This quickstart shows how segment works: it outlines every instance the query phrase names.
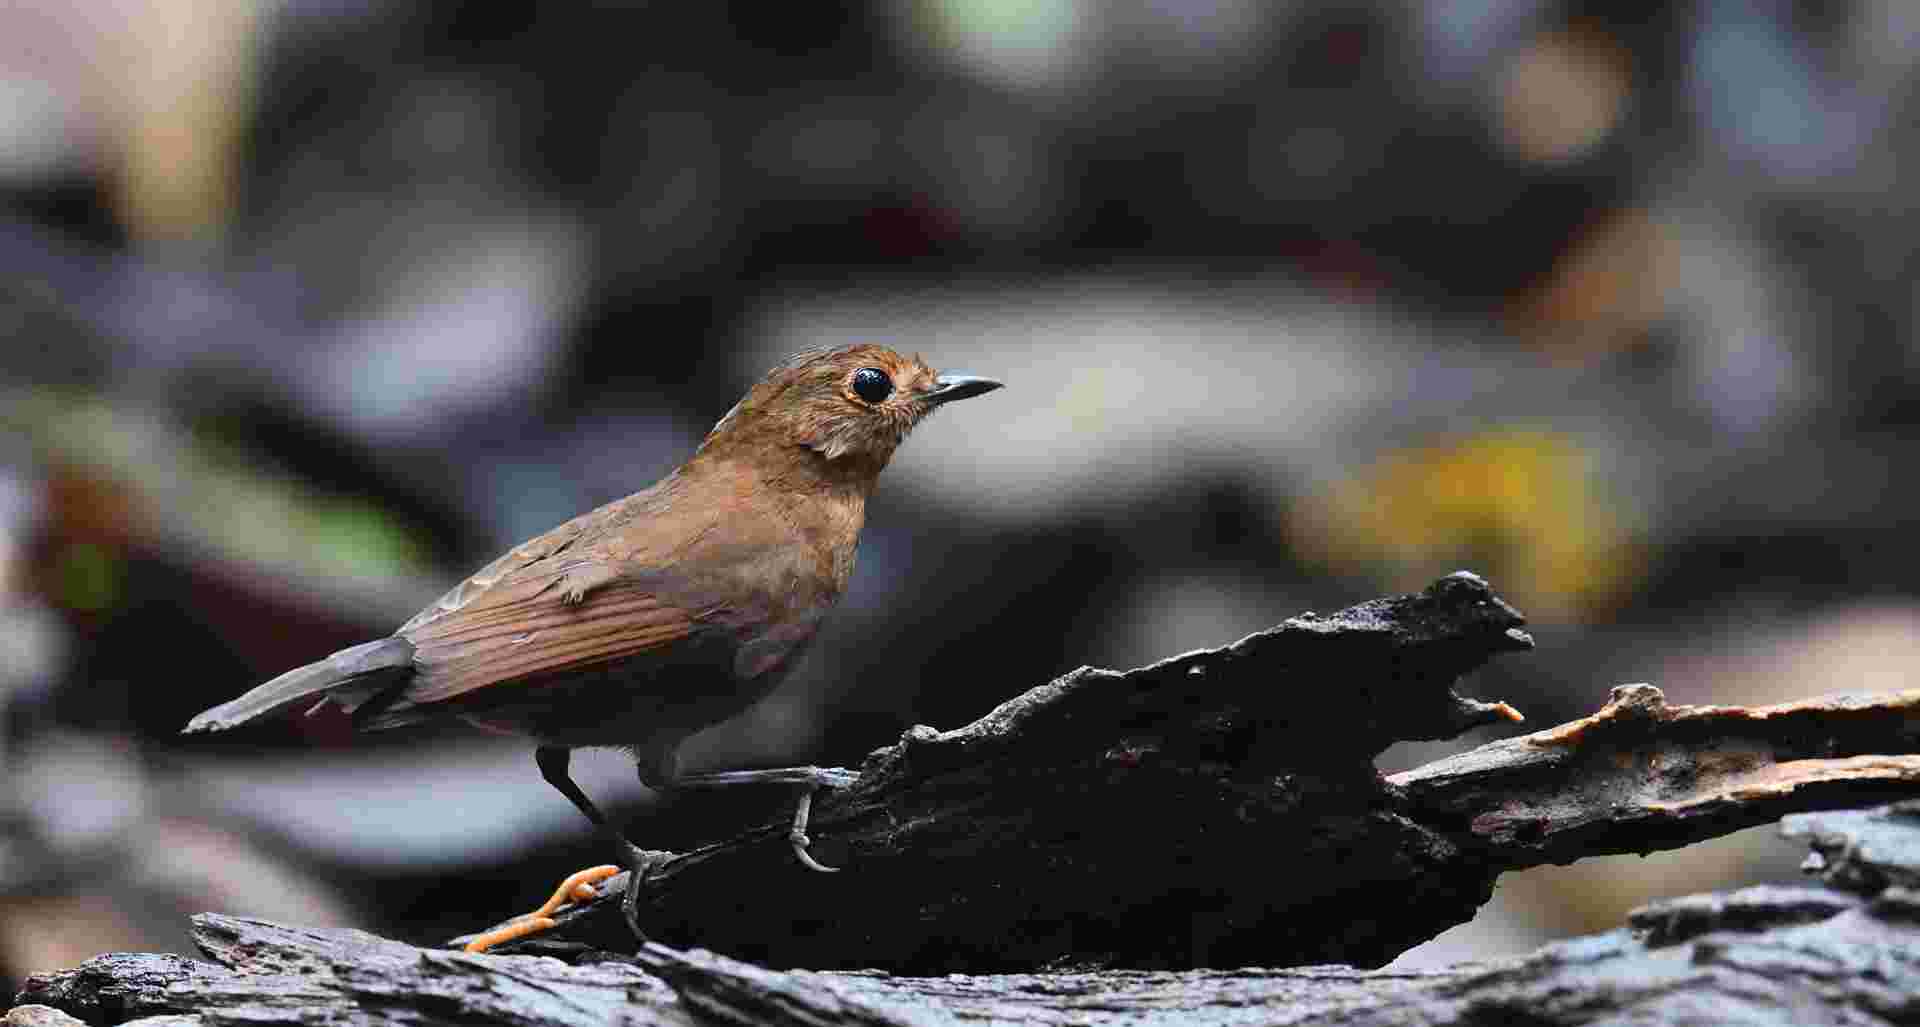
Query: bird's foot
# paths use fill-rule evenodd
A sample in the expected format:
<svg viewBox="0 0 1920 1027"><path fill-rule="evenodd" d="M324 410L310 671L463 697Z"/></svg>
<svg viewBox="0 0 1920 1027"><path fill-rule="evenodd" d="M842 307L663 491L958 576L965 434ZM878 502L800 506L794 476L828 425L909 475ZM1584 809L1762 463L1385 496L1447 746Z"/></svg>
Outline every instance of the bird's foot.
<svg viewBox="0 0 1920 1027"><path fill-rule="evenodd" d="M594 885L620 873L622 868L611 865L602 865L576 872L564 880L542 907L473 938L463 947L467 953L482 953L493 947L551 929L557 924L551 915L565 904L589 901L599 895Z"/></svg>
<svg viewBox="0 0 1920 1027"><path fill-rule="evenodd" d="M810 870L823 873L837 873L841 868L822 864L810 854L811 840L807 832L815 793L822 788L833 789L849 787L858 777L858 773L844 768L794 768L806 773L806 780L797 802L794 817L788 835L789 843L798 862Z"/></svg>
<svg viewBox="0 0 1920 1027"><path fill-rule="evenodd" d="M799 862L804 866L817 872L828 873L838 872L840 868L825 865L817 861L809 852L811 840L807 833L813 797L813 787L801 793L788 837L791 848Z"/></svg>
<svg viewBox="0 0 1920 1027"><path fill-rule="evenodd" d="M673 853L644 850L622 839L623 855L629 874L621 905L622 916L637 942L644 945L651 939L639 925L638 908L640 895L652 870L672 857Z"/></svg>
<svg viewBox="0 0 1920 1027"><path fill-rule="evenodd" d="M859 777L858 772L846 768L802 766L782 768L705 773L683 777L674 782L677 788L710 788L752 784L799 785L801 791L788 837L789 843L798 861L810 870L827 873L837 872L839 868L822 864L809 853L811 841L807 833L814 794L821 789L839 789L852 785Z"/></svg>

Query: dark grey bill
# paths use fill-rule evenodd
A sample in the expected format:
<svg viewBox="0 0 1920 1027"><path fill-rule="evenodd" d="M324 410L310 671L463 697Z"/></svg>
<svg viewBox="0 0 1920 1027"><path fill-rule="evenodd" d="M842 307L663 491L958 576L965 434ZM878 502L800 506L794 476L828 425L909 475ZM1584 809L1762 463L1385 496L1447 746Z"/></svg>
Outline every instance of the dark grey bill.
<svg viewBox="0 0 1920 1027"><path fill-rule="evenodd" d="M959 374L937 376L934 389L923 396L928 405L938 405L957 400L978 396L1003 387L1005 383L989 378Z"/></svg>

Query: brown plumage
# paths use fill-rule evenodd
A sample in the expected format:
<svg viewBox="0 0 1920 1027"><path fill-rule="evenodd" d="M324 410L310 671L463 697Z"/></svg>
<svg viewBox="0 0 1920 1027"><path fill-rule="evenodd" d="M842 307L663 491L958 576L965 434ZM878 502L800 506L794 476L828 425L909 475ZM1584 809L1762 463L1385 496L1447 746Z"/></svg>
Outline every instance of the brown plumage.
<svg viewBox="0 0 1920 1027"><path fill-rule="evenodd" d="M778 782L807 788L845 782L846 772L804 768L680 777L674 753L688 735L740 713L763 697L790 671L847 585L868 498L893 452L918 422L943 403L999 388L991 379L938 375L922 361L873 344L799 354L773 370L718 423L689 461L656 485L563 524L496 559L385 638L289 672L190 721L188 732L224 730L294 707L341 706L367 731L448 716L534 738L542 772L596 824L618 835L567 776L567 752L576 747L617 746L633 751L643 780L653 786ZM793 829L795 852L818 870L805 851L805 797ZM621 840L623 861L642 878L646 854Z"/></svg>

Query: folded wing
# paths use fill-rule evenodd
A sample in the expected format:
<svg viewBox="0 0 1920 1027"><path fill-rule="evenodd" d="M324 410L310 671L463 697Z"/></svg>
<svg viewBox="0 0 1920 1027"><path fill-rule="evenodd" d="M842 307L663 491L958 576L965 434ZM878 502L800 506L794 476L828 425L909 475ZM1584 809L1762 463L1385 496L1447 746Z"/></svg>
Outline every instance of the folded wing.
<svg viewBox="0 0 1920 1027"><path fill-rule="evenodd" d="M398 705L418 706L466 696L481 689L525 682L560 672L597 666L645 653L663 651L689 637L695 628L695 613L660 597L655 591L617 578L576 603L561 598L569 570L577 576L582 568L577 565L521 574L493 583L461 605L410 627L404 634L413 642L415 676L398 699Z"/></svg>

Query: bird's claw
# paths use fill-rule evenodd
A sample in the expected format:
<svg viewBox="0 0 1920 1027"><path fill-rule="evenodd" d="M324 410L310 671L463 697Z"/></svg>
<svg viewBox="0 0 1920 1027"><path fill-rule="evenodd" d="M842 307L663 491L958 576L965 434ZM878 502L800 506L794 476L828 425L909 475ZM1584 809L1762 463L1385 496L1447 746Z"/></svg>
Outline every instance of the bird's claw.
<svg viewBox="0 0 1920 1027"><path fill-rule="evenodd" d="M816 860L809 852L811 840L807 833L814 790L810 788L801 794L788 836L791 848L799 862L810 870L823 873L837 873L840 868L825 865Z"/></svg>
<svg viewBox="0 0 1920 1027"><path fill-rule="evenodd" d="M811 870L824 873L837 873L841 868L825 865L816 860L809 852L811 841L803 829L795 829L789 832L789 842L796 857L801 864Z"/></svg>
<svg viewBox="0 0 1920 1027"><path fill-rule="evenodd" d="M636 940L643 945L651 940L639 925L638 906L640 896L650 872L664 854L650 852L623 840L624 860L628 865L628 878L621 902L622 916Z"/></svg>
<svg viewBox="0 0 1920 1027"><path fill-rule="evenodd" d="M642 884L639 874L630 877L621 902L621 910L623 918L631 933L639 944L644 945L651 940L639 925L638 910L638 900Z"/></svg>

